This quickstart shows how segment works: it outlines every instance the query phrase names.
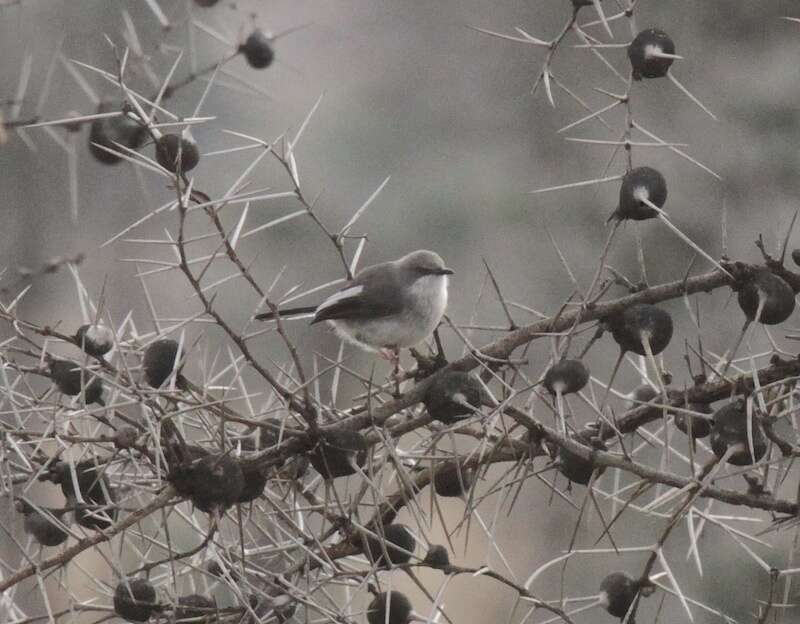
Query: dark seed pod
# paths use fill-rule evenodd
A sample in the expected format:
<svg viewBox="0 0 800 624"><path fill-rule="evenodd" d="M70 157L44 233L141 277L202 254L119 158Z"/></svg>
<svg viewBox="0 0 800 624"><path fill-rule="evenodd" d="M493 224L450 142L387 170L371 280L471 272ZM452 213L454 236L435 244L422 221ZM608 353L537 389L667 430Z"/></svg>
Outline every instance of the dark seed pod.
<svg viewBox="0 0 800 624"><path fill-rule="evenodd" d="M466 373L455 371L451 371L438 376L427 389L423 398L423 402L428 412L433 419L445 424L452 424L466 417L473 415L475 409L479 409L484 402L485 392L479 381L474 377Z"/></svg>
<svg viewBox="0 0 800 624"><path fill-rule="evenodd" d="M592 0L572 0L572 3L574 7L578 8L586 6L590 6L594 4Z"/></svg>
<svg viewBox="0 0 800 624"><path fill-rule="evenodd" d="M388 562L394 565L401 565L407 563L411 558L416 542L414 537L409 528L401 524L391 524L383 527L382 540L365 534L363 543L364 553L370 561L379 567L388 567L384 547L388 556ZM377 530L375 534L382 535Z"/></svg>
<svg viewBox="0 0 800 624"><path fill-rule="evenodd" d="M258 624L268 619L271 609L271 602L264 596L258 596L252 593L248 599L249 606L251 611L246 611L242 618L239 620L238 624Z"/></svg>
<svg viewBox="0 0 800 624"><path fill-rule="evenodd" d="M172 173L178 172L187 173L196 167L199 162L200 156L199 150L195 141L189 138L183 137L177 134L165 134L155 142L155 153L157 162L168 171Z"/></svg>
<svg viewBox="0 0 800 624"><path fill-rule="evenodd" d="M791 252L791 256L793 261L796 265L800 266L800 249L796 249Z"/></svg>
<svg viewBox="0 0 800 624"><path fill-rule="evenodd" d="M584 485L588 485L594 472L597 471L598 475L603 473L606 467L600 466L596 467L592 461L584 459L579 455L573 453L560 446L558 454L560 464L559 471L572 482ZM590 448L605 450L605 447L598 438L595 430L584 430L569 436L575 441Z"/></svg>
<svg viewBox="0 0 800 624"><path fill-rule="evenodd" d="M189 498L198 509L208 513L227 509L238 502L244 487L244 476L238 461L226 454L207 454L185 462L170 471L169 480L180 494Z"/></svg>
<svg viewBox="0 0 800 624"><path fill-rule="evenodd" d="M281 468L281 476L290 480L298 480L303 478L307 472L310 464L308 457L304 455L300 455L288 459Z"/></svg>
<svg viewBox="0 0 800 624"><path fill-rule="evenodd" d="M368 445L363 435L358 432L345 430L324 432L315 448L308 454L312 466L327 480L351 475L357 472L353 465L362 466L366 460Z"/></svg>
<svg viewBox="0 0 800 624"><path fill-rule="evenodd" d="M236 570L230 566L227 567L227 575L221 564L215 559L211 559L206 565L206 569L209 573L218 578L225 579L229 577L231 581L238 582L240 578Z"/></svg>
<svg viewBox="0 0 800 624"><path fill-rule="evenodd" d="M102 357L112 349L114 345L114 333L108 327L98 324L85 324L78 328L74 337L79 347L86 353L95 357Z"/></svg>
<svg viewBox="0 0 800 624"><path fill-rule="evenodd" d="M241 504L253 501L262 495L266 486L268 479L266 469L256 466L240 464L240 468L244 479L242 490L237 502Z"/></svg>
<svg viewBox="0 0 800 624"><path fill-rule="evenodd" d="M286 439L282 434L285 428L282 419L276 417L266 418L265 422L266 426L260 428L260 436L259 443L262 450L270 447L276 445Z"/></svg>
<svg viewBox="0 0 800 624"><path fill-rule="evenodd" d="M89 137L89 150L96 160L104 164L115 164L121 161L121 157L107 151L103 147L122 153L125 152L119 145L135 150L141 147L147 139L147 132L144 127L126 115L97 119L92 122ZM98 113L112 112L116 108L109 102L102 102L98 108Z"/></svg>
<svg viewBox="0 0 800 624"><path fill-rule="evenodd" d="M455 464L449 463L440 466L436 471L434 475L432 484L435 492L440 496L445 497L462 497L472 487L473 479L473 471L463 468Z"/></svg>
<svg viewBox="0 0 800 624"><path fill-rule="evenodd" d="M196 5L201 6L199 7L207 8L212 7L217 4L219 0L194 0Z"/></svg>
<svg viewBox="0 0 800 624"><path fill-rule="evenodd" d="M627 53L632 67L633 76L634 80L660 78L665 76L673 62L673 58L661 58L651 55L654 51L674 55L676 47L673 40L664 32L658 29L651 28L642 31L637 35L628 47Z"/></svg>
<svg viewBox="0 0 800 624"><path fill-rule="evenodd" d="M174 368L179 346L178 342L170 339L161 339L150 344L145 351L143 359L143 370L145 379L149 385L155 388L159 388L165 383L172 373Z"/></svg>
<svg viewBox="0 0 800 624"><path fill-rule="evenodd" d="M108 528L117 517L117 510L115 506L115 495L104 472L105 466L97 466L91 461L86 461L75 465L75 477L74 481L69 464L65 462L58 462L51 466L46 478L59 485L70 506L75 506L75 517L77 524L89 529L100 530ZM84 503L79 502L75 486L76 480Z"/></svg>
<svg viewBox="0 0 800 624"><path fill-rule="evenodd" d="M175 609L174 614L176 620L196 619L199 618L210 619L215 616L216 602L213 598L209 598L199 594L193 594L184 596L178 598L178 604Z"/></svg>
<svg viewBox="0 0 800 624"><path fill-rule="evenodd" d="M25 532L32 536L38 543L44 546L58 546L67 540L68 533L55 523L54 519L61 521L65 513L64 509L53 509L41 508L49 513L41 512L24 499L16 498L15 505L17 511L23 514Z"/></svg>
<svg viewBox="0 0 800 624"><path fill-rule="evenodd" d="M660 395L659 391L658 391L649 384L645 383L635 388L628 396L629 401L627 409L632 410L640 407L642 403L648 403Z"/></svg>
<svg viewBox="0 0 800 624"><path fill-rule="evenodd" d="M367 607L366 616L369 624L407 624L410 619L412 611L412 605L405 595L397 591L378 593Z"/></svg>
<svg viewBox="0 0 800 624"><path fill-rule="evenodd" d="M71 361L54 359L50 361L49 366L51 379L62 393L69 396L78 396L84 390L84 398L87 405L95 403L102 403L103 384L101 379L82 368L76 363Z"/></svg>
<svg viewBox="0 0 800 624"><path fill-rule="evenodd" d="M265 468L254 466L240 462L240 466L244 477L244 486L237 502L243 504L254 500L263 494L264 489L268 480L267 471ZM260 447L259 441L251 436L240 440L241 448L243 452L259 451ZM263 440L263 432L261 436Z"/></svg>
<svg viewBox="0 0 800 624"><path fill-rule="evenodd" d="M114 436L114 444L119 449L128 449L134 446L139 436L139 431L134 427L130 425L123 425L118 428Z"/></svg>
<svg viewBox="0 0 800 624"><path fill-rule="evenodd" d="M132 579L127 582L121 581L116 588L113 601L115 612L122 618L131 622L146 622L152 615L160 610L160 605L156 603L157 598L155 589L151 583L144 579Z"/></svg>
<svg viewBox="0 0 800 624"><path fill-rule="evenodd" d="M677 428L685 434L689 436L689 423L691 423L691 434L693 439L698 439L707 437L711 433L712 425L712 421L708 419L703 418L683 412L676 412L674 421ZM712 410L710 404L690 403L687 408L693 411L704 414L711 414Z"/></svg>
<svg viewBox="0 0 800 624"><path fill-rule="evenodd" d="M555 395L560 391L561 395L579 392L588 383L590 375L588 368L579 360L573 359L565 359L552 366L546 373L544 379L544 384L550 394Z"/></svg>
<svg viewBox="0 0 800 624"><path fill-rule="evenodd" d="M752 418L752 456L750 449L748 434L748 420L745 401L737 399L714 412L714 420L711 432L710 442L713 451L718 458L722 458L729 449L736 445L741 445L741 450L736 451L728 458L727 462L733 465L740 466L750 465L760 460L766 454L767 444L762 430L756 419Z"/></svg>
<svg viewBox="0 0 800 624"><path fill-rule="evenodd" d="M252 67L258 69L263 69L271 65L274 59L274 51L271 44L270 38L260 29L255 29L248 37L244 44L240 45L240 50L243 54L248 64Z"/></svg>
<svg viewBox="0 0 800 624"><path fill-rule="evenodd" d="M631 351L640 355L646 355L645 338L649 339L653 355L661 353L668 345L671 339L673 331L673 325L671 317L667 312L649 304L636 304L607 320L613 336L623 352Z"/></svg>
<svg viewBox="0 0 800 624"><path fill-rule="evenodd" d="M660 172L650 167L645 166L632 169L625 174L622 180L619 195L619 204L613 216L620 220L630 219L635 220L644 220L658 217L658 212L641 200L646 199L661 209L667 200L667 189L666 180Z"/></svg>
<svg viewBox="0 0 800 624"><path fill-rule="evenodd" d="M621 572L614 572L605 577L601 583L600 590L602 604L606 609L608 613L615 617L622 618L627 614L636 597L640 590L640 583L625 573Z"/></svg>
<svg viewBox="0 0 800 624"><path fill-rule="evenodd" d="M795 296L790 286L781 278L767 270L758 270L754 274L738 292L738 304L750 322L755 320L766 325L774 325L782 323L792 314L795 306ZM755 318L760 304L763 305L759 319Z"/></svg>
<svg viewBox="0 0 800 624"><path fill-rule="evenodd" d="M268 417L263 422L264 426L260 427L258 437L259 448L262 450L278 444L287 440L290 434L296 434L297 430L292 427L292 420L286 421L278 417Z"/></svg>
<svg viewBox="0 0 800 624"><path fill-rule="evenodd" d="M450 565L449 555L447 549L442 545L431 545L423 562L428 565L435 568L444 568Z"/></svg>

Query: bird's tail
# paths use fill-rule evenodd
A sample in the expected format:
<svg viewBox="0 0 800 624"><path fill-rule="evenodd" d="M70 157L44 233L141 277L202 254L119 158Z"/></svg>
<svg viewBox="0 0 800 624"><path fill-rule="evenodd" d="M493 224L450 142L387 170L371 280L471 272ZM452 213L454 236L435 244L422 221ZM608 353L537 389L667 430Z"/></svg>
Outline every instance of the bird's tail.
<svg viewBox="0 0 800 624"><path fill-rule="evenodd" d="M278 312L281 318L298 316L312 313L316 311L316 306L308 306L303 307L280 309ZM270 311L259 314L254 317L257 320L267 321L268 320L273 320L276 316L276 314Z"/></svg>

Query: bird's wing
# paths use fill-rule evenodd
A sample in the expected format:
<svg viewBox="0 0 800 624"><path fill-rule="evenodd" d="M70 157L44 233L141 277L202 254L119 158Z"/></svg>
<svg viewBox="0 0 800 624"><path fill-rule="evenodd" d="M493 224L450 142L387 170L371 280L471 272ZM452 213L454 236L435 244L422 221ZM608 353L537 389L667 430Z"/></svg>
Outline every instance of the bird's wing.
<svg viewBox="0 0 800 624"><path fill-rule="evenodd" d="M396 268L393 263L383 263L365 269L343 288L329 297L318 306L313 322L342 319L353 320L387 317L400 313L404 307Z"/></svg>

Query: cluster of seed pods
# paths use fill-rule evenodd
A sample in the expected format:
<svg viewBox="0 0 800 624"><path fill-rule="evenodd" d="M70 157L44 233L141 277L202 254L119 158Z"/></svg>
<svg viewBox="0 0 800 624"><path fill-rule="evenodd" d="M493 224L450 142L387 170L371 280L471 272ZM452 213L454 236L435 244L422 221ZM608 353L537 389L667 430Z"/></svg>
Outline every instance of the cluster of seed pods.
<svg viewBox="0 0 800 624"><path fill-rule="evenodd" d="M122 161L127 152L137 151L152 137L155 148L155 160L167 171L173 174L185 174L192 170L199 164L200 158L199 146L187 128L180 132L163 134L157 131L151 131L136 114L125 105L121 106L111 101L102 101L98 107L97 113L110 113L118 111L118 115L99 118L92 121L88 139L89 151L98 162L108 165L114 165ZM270 67L275 60L274 42L276 38L269 35L259 28L255 28L237 48L236 53L242 56L251 68L261 70ZM195 0L195 4L202 8L211 8L218 4L219 0Z"/></svg>

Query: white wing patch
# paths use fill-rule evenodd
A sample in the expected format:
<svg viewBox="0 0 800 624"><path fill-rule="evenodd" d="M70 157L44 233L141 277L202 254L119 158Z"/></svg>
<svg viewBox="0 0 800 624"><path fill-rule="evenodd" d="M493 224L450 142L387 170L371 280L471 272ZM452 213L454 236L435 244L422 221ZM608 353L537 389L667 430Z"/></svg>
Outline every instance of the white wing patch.
<svg viewBox="0 0 800 624"><path fill-rule="evenodd" d="M364 290L363 286L360 285L347 288L335 293L329 297L318 306L316 310L317 314L337 303L347 299L351 299L356 297Z"/></svg>

